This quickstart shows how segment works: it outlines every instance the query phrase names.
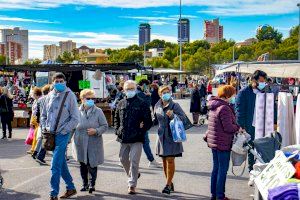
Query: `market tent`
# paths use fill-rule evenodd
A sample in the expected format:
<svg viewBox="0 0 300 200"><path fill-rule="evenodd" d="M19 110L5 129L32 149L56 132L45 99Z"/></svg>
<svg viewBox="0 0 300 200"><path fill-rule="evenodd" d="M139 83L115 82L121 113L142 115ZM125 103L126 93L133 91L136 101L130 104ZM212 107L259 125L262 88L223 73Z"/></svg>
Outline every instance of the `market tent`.
<svg viewBox="0 0 300 200"><path fill-rule="evenodd" d="M234 63L230 65L229 65L225 68L218 70L216 70L216 75L218 75L222 74L226 72L236 72L252 74L253 73L257 70L261 70L267 73L269 77L274 77L289 78L291 77L296 78L300 78L300 61L296 61L292 60L294 61L274 61L254 62L248 62L250 63L242 62Z"/></svg>
<svg viewBox="0 0 300 200"><path fill-rule="evenodd" d="M153 68L153 70L149 69L147 71L151 73L152 73L152 70L154 74L184 74L187 72L178 70L167 68Z"/></svg>
<svg viewBox="0 0 300 200"><path fill-rule="evenodd" d="M0 68L1 71L33 71L46 72L50 71L65 72L70 72L77 71L88 70L92 71L99 70L103 72L110 71L122 71L136 69L141 70L145 70L146 68L141 65L137 63L117 63L95 64L87 64L83 63L81 64L47 64L25 65L1 65Z"/></svg>

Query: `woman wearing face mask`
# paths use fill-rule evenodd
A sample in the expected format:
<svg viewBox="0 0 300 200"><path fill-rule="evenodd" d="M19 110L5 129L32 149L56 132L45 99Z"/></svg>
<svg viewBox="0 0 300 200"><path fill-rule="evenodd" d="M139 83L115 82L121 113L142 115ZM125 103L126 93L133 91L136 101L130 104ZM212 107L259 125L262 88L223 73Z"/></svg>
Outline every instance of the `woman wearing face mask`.
<svg viewBox="0 0 300 200"><path fill-rule="evenodd" d="M171 91L169 86L162 86L159 90L159 94L161 98L155 106L154 111L157 117L159 126L158 131L158 138L156 150L156 154L162 158L163 162L163 168L166 179L166 185L162 192L162 193L170 195L169 194L174 191L174 185L172 181L175 173L175 157L182 157L183 147L182 143L178 143L174 142L172 136L169 124L174 117L175 113L180 119L184 119L185 114L180 105L172 101L171 96Z"/></svg>
<svg viewBox="0 0 300 200"><path fill-rule="evenodd" d="M94 105L95 92L89 89L81 90L80 97L82 104L79 109L80 111L80 121L76 128L74 136L73 147L75 147L73 153L74 158L80 163L80 171L83 183L82 192L87 191L91 193L95 190L95 186L97 175L97 166L103 164L104 160L104 152L102 134L107 131L108 124L102 110ZM92 179L88 180L89 173L91 178Z"/></svg>
<svg viewBox="0 0 300 200"><path fill-rule="evenodd" d="M211 176L211 188L212 200L226 200L225 193L225 188L227 172L229 167L230 157L230 153L234 134L240 129L236 122L235 114L233 109L229 104L235 98L236 90L233 86L226 85L218 88L218 97L213 98L209 101L208 106L210 111L208 121L208 130L204 138L208 145L212 149L213 163L213 168Z"/></svg>

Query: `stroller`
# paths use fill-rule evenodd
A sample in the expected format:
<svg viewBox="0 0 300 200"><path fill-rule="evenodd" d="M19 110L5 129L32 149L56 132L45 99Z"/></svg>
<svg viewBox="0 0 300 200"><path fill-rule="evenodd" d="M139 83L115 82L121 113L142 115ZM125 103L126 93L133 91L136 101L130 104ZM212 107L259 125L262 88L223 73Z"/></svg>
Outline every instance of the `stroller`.
<svg viewBox="0 0 300 200"><path fill-rule="evenodd" d="M200 109L200 113L199 124L200 126L205 124L205 120L209 119L208 118L208 111L207 102L205 97L203 97L202 99L201 97L200 107L201 105Z"/></svg>

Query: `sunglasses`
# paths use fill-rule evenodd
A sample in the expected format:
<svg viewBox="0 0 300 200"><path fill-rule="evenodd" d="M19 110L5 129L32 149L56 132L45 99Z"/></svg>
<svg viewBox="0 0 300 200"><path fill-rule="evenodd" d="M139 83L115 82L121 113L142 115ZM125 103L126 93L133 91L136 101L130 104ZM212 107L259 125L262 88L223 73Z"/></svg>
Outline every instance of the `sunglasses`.
<svg viewBox="0 0 300 200"><path fill-rule="evenodd" d="M84 98L87 100L95 100L95 98Z"/></svg>

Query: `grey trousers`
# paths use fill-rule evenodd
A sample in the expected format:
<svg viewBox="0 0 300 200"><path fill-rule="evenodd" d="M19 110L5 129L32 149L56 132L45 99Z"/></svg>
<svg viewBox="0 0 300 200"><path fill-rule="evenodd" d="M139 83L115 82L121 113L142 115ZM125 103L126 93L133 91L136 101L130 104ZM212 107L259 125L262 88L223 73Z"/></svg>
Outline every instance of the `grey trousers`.
<svg viewBox="0 0 300 200"><path fill-rule="evenodd" d="M42 147L42 137L39 137L37 140L37 144L35 150L37 152L39 152Z"/></svg>
<svg viewBox="0 0 300 200"><path fill-rule="evenodd" d="M119 156L121 162L128 177L128 186L131 187L136 187L137 185L138 176L139 172L139 165L143 147L143 143L139 142L135 143L121 143L121 146Z"/></svg>

